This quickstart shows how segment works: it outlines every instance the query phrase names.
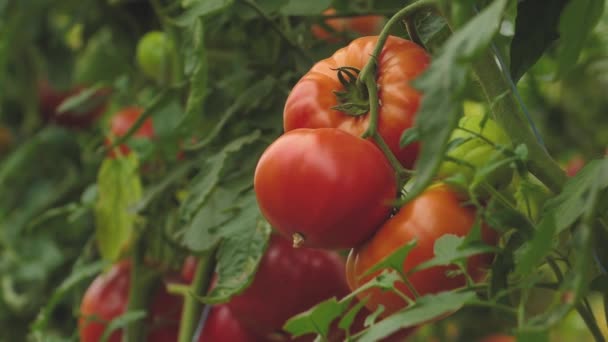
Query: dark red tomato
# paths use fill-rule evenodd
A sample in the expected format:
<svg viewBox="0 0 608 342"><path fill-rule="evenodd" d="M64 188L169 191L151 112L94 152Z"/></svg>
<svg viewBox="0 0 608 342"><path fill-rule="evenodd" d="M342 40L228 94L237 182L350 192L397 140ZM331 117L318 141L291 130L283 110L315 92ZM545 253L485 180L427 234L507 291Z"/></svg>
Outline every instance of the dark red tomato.
<svg viewBox="0 0 608 342"><path fill-rule="evenodd" d="M111 91L107 88L103 88L97 91L90 101L82 111L68 111L64 113L58 113L58 108L66 99L79 93L86 88L79 86L63 91L59 91L55 89L46 81L41 81L38 85L38 97L41 114L44 120L55 123L59 125L71 128L85 128L90 126L106 110L106 98Z"/></svg>
<svg viewBox="0 0 608 342"><path fill-rule="evenodd" d="M257 337L243 327L241 324L234 316L226 304L215 306L211 309L203 327L203 330L198 339L199 342L264 342L264 340Z"/></svg>
<svg viewBox="0 0 608 342"><path fill-rule="evenodd" d="M131 266L127 260L114 265L108 272L97 277L86 291L80 307L81 315L79 320L80 342L99 342L108 322L124 313L127 307ZM173 296L166 292L165 287L161 286L156 292L151 303L147 325L148 329L147 342L168 342L177 340L182 303L181 297ZM122 330L117 330L112 333L107 342L120 342L122 337Z"/></svg>
<svg viewBox="0 0 608 342"><path fill-rule="evenodd" d="M333 56L319 62L295 85L287 99L284 111L284 127L285 131L303 128L335 127L354 135L360 136L368 128L370 115L352 116L331 108L340 104L335 92L345 90L338 77L337 68L346 67L362 69L369 59L378 40L377 35L355 39L346 47L337 51ZM378 94L381 105L379 111L378 131L393 152L405 167L411 168L418 154L418 144L413 144L400 149L399 140L404 130L412 126L420 100L420 93L410 85L411 81L426 69L430 59L425 51L413 42L393 36L389 36L378 59L376 78L378 86Z"/></svg>
<svg viewBox="0 0 608 342"><path fill-rule="evenodd" d="M384 20L384 16L370 15L368 16L358 16L350 18L334 18L325 20L325 24L331 28L334 32L330 32L328 31L320 25L313 25L311 28L312 33L316 38L325 40L329 42L338 42L340 40L338 35L346 31L351 31L365 36L378 34L381 30ZM336 13L335 9L331 8L323 12L324 15L332 15Z"/></svg>
<svg viewBox="0 0 608 342"><path fill-rule="evenodd" d="M259 207L266 218L280 233L289 238L300 236L304 239L302 246L333 249L349 248L358 245L370 237L379 226L388 218L391 209L390 202L396 195L396 184L394 172L382 152L370 142L337 129L326 128L322 129L301 129L288 132L271 144L259 160L255 173L254 184Z"/></svg>
<svg viewBox="0 0 608 342"><path fill-rule="evenodd" d="M350 288L354 290L382 271L375 272L367 276L362 276L370 268L402 246L415 239L417 243L408 255L403 265L404 273L434 257L434 242L446 233L458 236L467 236L475 222L475 209L463 206L456 193L445 185L437 185L430 188L418 197L401 208L399 212L382 226L370 241L358 248L352 250L348 258L346 270ZM465 286L465 276L448 277L445 272L457 270L455 266L438 266L414 273L408 279L420 295L432 294ZM359 298L370 297L365 306L374 312L379 305L384 305L386 316L407 306L403 299L393 292L374 288L360 293ZM474 280L480 281L484 276L494 256L485 254L468 258L468 272ZM485 243L495 246L497 237L493 230L483 227L482 234ZM413 298L412 294L403 282L396 282L395 287L403 293Z"/></svg>
<svg viewBox="0 0 608 342"><path fill-rule="evenodd" d="M516 341L515 337L506 335L492 335L486 337L479 341L482 342L514 342Z"/></svg>
<svg viewBox="0 0 608 342"><path fill-rule="evenodd" d="M344 275L344 263L339 255L330 251L303 248L293 249L290 242L274 234L269 242L269 246L260 264L252 284L241 294L232 298L227 305L237 319L241 321L246 328L267 339L272 333L276 337L281 336L282 327L288 319L297 314L305 311L321 301L334 297L341 298L349 292Z"/></svg>
<svg viewBox="0 0 608 342"><path fill-rule="evenodd" d="M138 107L127 107L116 113L115 113L110 122L110 130L112 138L124 136L138 119L144 110ZM155 136L153 123L150 117L144 120L142 125L132 136L136 138L151 139ZM121 154L126 155L130 152L129 147L123 144L119 146ZM111 158L115 156L114 150L110 154ZM106 140L106 144L110 145L110 141Z"/></svg>
<svg viewBox="0 0 608 342"><path fill-rule="evenodd" d="M188 256L184 261L184 263L181 270L181 275L182 279L188 283L192 282L194 278L195 273L197 264L197 258L193 256Z"/></svg>

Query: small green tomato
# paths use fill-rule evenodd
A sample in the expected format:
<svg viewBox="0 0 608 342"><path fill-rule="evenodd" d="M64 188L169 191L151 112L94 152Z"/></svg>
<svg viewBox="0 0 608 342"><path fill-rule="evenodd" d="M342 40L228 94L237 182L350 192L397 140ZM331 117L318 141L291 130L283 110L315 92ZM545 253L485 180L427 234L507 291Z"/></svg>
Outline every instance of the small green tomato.
<svg viewBox="0 0 608 342"><path fill-rule="evenodd" d="M164 32L158 31L150 31L141 38L137 46L136 56L138 65L145 75L160 82L166 81L170 79L172 70L171 65L173 44L169 38Z"/></svg>

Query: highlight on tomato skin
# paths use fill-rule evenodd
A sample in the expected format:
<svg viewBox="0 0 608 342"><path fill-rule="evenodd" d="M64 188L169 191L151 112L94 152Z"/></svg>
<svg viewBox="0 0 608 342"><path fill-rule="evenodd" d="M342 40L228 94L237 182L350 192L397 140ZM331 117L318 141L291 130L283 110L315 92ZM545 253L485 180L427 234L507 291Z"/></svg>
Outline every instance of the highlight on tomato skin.
<svg viewBox="0 0 608 342"><path fill-rule="evenodd" d="M354 40L347 46L338 50L330 57L317 62L298 82L292 89L285 103L283 114L283 125L285 132L300 128L319 128L334 127L359 137L367 130L370 120L370 113L352 115L333 108L348 102L351 97L360 99L368 96L358 87L349 87L348 91L338 76L337 68L348 67L361 70L369 60L378 40L378 36L366 36ZM379 89L378 96L380 104L377 131L404 167L411 170L418 156L419 144L415 143L401 148L399 144L402 133L413 125L422 94L410 85L416 77L425 71L430 62L430 56L424 49L411 41L394 36L388 36L382 51L377 59L376 80ZM348 96L337 96L335 92L346 92Z"/></svg>
<svg viewBox="0 0 608 342"><path fill-rule="evenodd" d="M401 247L415 239L417 244L409 253L404 261L403 270L405 274L418 265L434 257L434 242L446 233L462 237L466 236L475 224L475 208L463 206L457 192L442 183L431 187L419 196L401 208L399 212L387 221L366 244L351 250L346 265L347 281L353 291L383 271L382 270L363 276L370 268ZM445 272L457 270L457 266L437 266L410 274L408 279L419 295L432 294L465 286L466 282L464 275L447 277ZM373 288L362 292L357 296L362 300L369 296L365 306L374 311L382 304L385 308L383 315L387 316L407 306L406 302L394 292ZM490 253L471 256L467 261L467 271L474 281L482 281L493 259ZM495 231L482 225L482 241L489 245L496 245L498 236ZM403 282L395 282L394 287L411 298L415 297Z"/></svg>
<svg viewBox="0 0 608 342"><path fill-rule="evenodd" d="M342 34L346 31L350 31L363 36L367 36L379 34L385 21L386 21L385 17L377 15L366 15L362 16L355 16L348 18L331 18L324 20L324 24L331 28L332 32L323 27L323 25L316 24L311 26L311 31L314 37L331 43L335 43L341 40L340 34ZM323 12L323 16L330 16L336 14L336 9L330 8Z"/></svg>
<svg viewBox="0 0 608 342"><path fill-rule="evenodd" d="M299 246L330 249L345 249L359 245L373 235L375 231L388 217L392 209L390 203L396 196L396 184L395 173L382 152L371 142L334 128L321 128L317 129L298 129L285 133L269 146L258 161L254 177L254 187L260 210L269 223L286 238L291 239Z"/></svg>

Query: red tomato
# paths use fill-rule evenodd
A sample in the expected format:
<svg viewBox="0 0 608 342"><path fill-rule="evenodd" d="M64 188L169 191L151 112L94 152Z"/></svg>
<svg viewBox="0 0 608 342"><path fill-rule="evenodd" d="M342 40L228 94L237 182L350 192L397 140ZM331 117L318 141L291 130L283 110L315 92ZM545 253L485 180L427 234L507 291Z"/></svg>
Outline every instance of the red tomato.
<svg viewBox="0 0 608 342"><path fill-rule="evenodd" d="M125 135L143 112L143 109L138 107L127 107L118 112L111 118L110 125L110 131L113 137L120 137ZM142 125L132 136L136 138L152 139L155 136L153 124L151 118L146 118ZM119 146L121 154L126 155L130 152L129 147L123 144ZM114 150L110 154L111 158L115 156ZM110 141L105 142L109 145Z"/></svg>
<svg viewBox="0 0 608 342"><path fill-rule="evenodd" d="M337 75L336 67L353 67L361 70L369 59L378 39L377 35L354 40L346 47L337 51L333 56L319 62L295 85L287 99L284 111L284 127L285 131L301 128L335 127L354 135L360 136L368 128L370 115L352 116L331 108L341 103L333 92L345 90ZM403 165L409 168L413 165L418 153L418 144L413 144L400 149L399 141L403 131L413 125L414 117L420 103L420 93L410 86L410 82L426 69L429 62L429 56L422 48L410 41L389 35L381 54L377 58L378 62L376 78L380 103L378 127L378 131Z"/></svg>
<svg viewBox="0 0 608 342"><path fill-rule="evenodd" d="M358 16L350 18L334 18L325 20L325 24L329 26L334 32L330 32L328 31L320 25L313 25L311 28L312 33L316 38L325 40L329 42L337 42L341 39L334 34L348 31L352 31L364 36L377 34L380 32L385 18L383 16L373 15L366 16ZM324 15L332 15L336 13L335 9L331 8L323 12Z"/></svg>
<svg viewBox="0 0 608 342"><path fill-rule="evenodd" d="M301 129L288 132L276 140L264 153L259 161L255 172L254 185L260 209L270 224L289 239L297 233L304 238L302 246L335 249L353 247L365 241L387 219L391 209L389 203L396 195L396 184L393 170L380 150L370 142L343 132L337 129Z"/></svg>
<svg viewBox="0 0 608 342"><path fill-rule="evenodd" d="M237 319L241 321L245 327L253 331L259 336L268 339L271 334L278 338L282 335L281 330L286 321L293 316L307 310L319 302L334 297L341 298L349 292L344 275L344 263L338 254L329 251L303 248L294 249L288 241L276 235L271 238L269 246L260 264L252 284L241 294L232 298L227 305Z"/></svg>
<svg viewBox="0 0 608 342"><path fill-rule="evenodd" d="M464 236L468 234L474 224L475 218L475 209L461 205L456 193L444 185L438 185L430 188L418 197L405 205L395 216L388 220L366 244L351 251L347 261L346 272L350 288L354 290L382 271L361 277L367 270L400 247L415 239L418 243L410 252L403 264L404 273L434 257L434 242L445 234ZM408 279L420 295L430 294L465 286L465 279L463 275L452 277L447 277L445 272L458 269L454 266L438 266L414 273ZM365 305L374 312L380 303L386 308L384 315L389 315L405 307L407 303L393 292L374 288L359 294L361 299L371 296ZM474 280L479 281L485 276L486 271L492 260L492 255L476 255L468 259L468 272ZM484 227L482 231L484 242L492 245L496 243L497 236L493 230ZM403 293L413 298L413 296L404 283L396 282L395 287Z"/></svg>
<svg viewBox="0 0 608 342"><path fill-rule="evenodd" d="M241 323L234 317L228 306L224 304L216 306L211 309L203 327L203 330L198 339L199 342L263 342L263 340L257 337L243 327Z"/></svg>
<svg viewBox="0 0 608 342"><path fill-rule="evenodd" d="M131 266L127 260L114 265L108 272L97 277L86 291L80 307L81 315L79 322L80 342L99 342L108 322L124 313L127 306ZM165 342L177 340L182 303L181 297L169 295L162 285L156 292L152 301L147 325L149 329L146 342ZM118 330L112 333L107 342L120 342L122 337L122 331Z"/></svg>
<svg viewBox="0 0 608 342"><path fill-rule="evenodd" d="M482 339L480 342L514 342L516 341L515 337L506 335L491 335Z"/></svg>
<svg viewBox="0 0 608 342"><path fill-rule="evenodd" d="M81 85L65 91L59 91L55 89L46 81L42 81L38 83L38 97L41 115L45 121L49 121L65 127L74 128L85 128L91 125L106 109L106 102L104 98L109 94L110 90L105 87L97 91L91 100L90 107L82 112L76 111L68 111L64 113L58 113L57 110L64 100L79 93L85 89Z"/></svg>
<svg viewBox="0 0 608 342"><path fill-rule="evenodd" d="M181 270L181 276L186 282L190 283L193 281L195 274L197 263L197 258L193 256L188 256L184 261L184 263Z"/></svg>

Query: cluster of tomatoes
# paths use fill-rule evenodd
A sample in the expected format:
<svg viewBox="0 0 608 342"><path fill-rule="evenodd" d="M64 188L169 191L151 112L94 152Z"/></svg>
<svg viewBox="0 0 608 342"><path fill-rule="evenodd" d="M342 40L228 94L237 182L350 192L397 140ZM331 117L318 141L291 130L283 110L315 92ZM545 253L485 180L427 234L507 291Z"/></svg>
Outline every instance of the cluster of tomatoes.
<svg viewBox="0 0 608 342"><path fill-rule="evenodd" d="M375 79L378 87L379 109L377 132L382 140L362 138L372 119L368 112L353 114L345 104L354 98L365 99L356 83L356 75L368 61L378 40L377 36L357 38L331 57L319 62L295 85L286 101L283 116L285 133L270 145L259 160L256 170L254 184L259 206L266 219L287 240L291 240L294 247L305 247L329 250L351 250L345 268L348 285L353 292L384 270L369 272L372 267L402 247L415 240L415 245L403 263L403 274L407 274L417 266L433 258L435 241L446 234L464 237L476 226L476 208L465 205L466 199L460 192L444 183L436 183L397 211L392 205L399 196L397 173L378 144L384 144L404 168L412 168L418 153L417 143L401 147L399 141L403 132L412 126L421 96L410 84L427 66L430 59L424 50L408 40L389 36L380 55L376 56L377 69ZM383 305L382 316L387 316L408 306L403 295L413 298L466 286L466 276L453 265L431 267L409 275L407 281L394 282L394 292L372 288L359 293L358 297L373 312ZM467 275L476 282L482 279L492 261L492 255L480 254L467 258ZM459 156L466 158L468 153L487 155L494 148L473 143ZM497 233L482 224L481 233L483 242L490 245L497 244ZM463 124L480 127L481 116L462 120ZM443 166L443 177L458 171ZM472 164L482 164L488 160L478 155ZM489 132L497 140L504 139L499 132Z"/></svg>

